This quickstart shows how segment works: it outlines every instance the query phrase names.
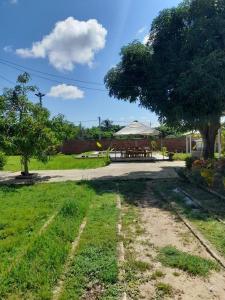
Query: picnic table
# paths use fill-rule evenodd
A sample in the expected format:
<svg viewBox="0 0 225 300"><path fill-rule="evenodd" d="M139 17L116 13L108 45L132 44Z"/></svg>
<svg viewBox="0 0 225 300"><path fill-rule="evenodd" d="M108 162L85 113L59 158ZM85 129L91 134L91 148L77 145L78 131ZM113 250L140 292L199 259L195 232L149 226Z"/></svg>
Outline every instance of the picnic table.
<svg viewBox="0 0 225 300"><path fill-rule="evenodd" d="M134 148L120 149L120 152L121 158L139 158L144 157L142 158L152 157L152 152L148 147L142 148L139 147L137 148L138 147Z"/></svg>

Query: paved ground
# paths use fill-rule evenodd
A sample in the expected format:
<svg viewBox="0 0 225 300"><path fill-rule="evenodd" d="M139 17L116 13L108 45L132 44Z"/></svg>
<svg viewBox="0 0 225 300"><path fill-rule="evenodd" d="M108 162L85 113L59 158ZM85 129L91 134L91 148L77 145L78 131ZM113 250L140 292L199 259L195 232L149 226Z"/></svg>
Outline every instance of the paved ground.
<svg viewBox="0 0 225 300"><path fill-rule="evenodd" d="M32 171L39 174L38 181L42 181L57 182L70 180L77 181L81 180L106 179L114 179L118 178L123 179L138 179L140 178L155 179L173 178L178 177L174 169L176 167L183 167L185 162L176 162L160 161L162 162L148 163L113 163L106 167L96 169L82 170L60 170ZM0 182L12 182L16 175L20 173L0 172Z"/></svg>

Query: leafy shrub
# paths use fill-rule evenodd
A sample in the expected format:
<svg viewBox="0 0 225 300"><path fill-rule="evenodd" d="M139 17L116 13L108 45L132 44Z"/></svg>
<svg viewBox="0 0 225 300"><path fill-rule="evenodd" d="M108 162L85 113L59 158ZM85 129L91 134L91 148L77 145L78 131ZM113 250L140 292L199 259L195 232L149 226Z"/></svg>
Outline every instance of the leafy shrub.
<svg viewBox="0 0 225 300"><path fill-rule="evenodd" d="M196 159L196 158L192 156L190 157L186 157L185 162L186 167L189 171L190 170L192 169L192 165Z"/></svg>
<svg viewBox="0 0 225 300"><path fill-rule="evenodd" d="M204 178L204 179L206 182L208 186L212 186L213 182L213 179L214 173L212 169L203 168L200 173L202 178Z"/></svg>
<svg viewBox="0 0 225 300"><path fill-rule="evenodd" d="M0 152L0 170L4 170L3 169L7 161L6 156L3 152Z"/></svg>
<svg viewBox="0 0 225 300"><path fill-rule="evenodd" d="M169 161L173 161L174 159L174 153L172 152L168 152Z"/></svg>
<svg viewBox="0 0 225 300"><path fill-rule="evenodd" d="M191 157L191 155L186 153L174 153L174 155L173 159L176 161L184 161L187 159L185 158Z"/></svg>

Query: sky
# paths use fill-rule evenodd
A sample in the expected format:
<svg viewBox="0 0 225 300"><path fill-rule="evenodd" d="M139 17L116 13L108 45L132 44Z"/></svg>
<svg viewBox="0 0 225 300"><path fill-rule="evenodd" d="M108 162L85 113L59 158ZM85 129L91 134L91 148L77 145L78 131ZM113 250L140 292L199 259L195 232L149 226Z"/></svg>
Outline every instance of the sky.
<svg viewBox="0 0 225 300"><path fill-rule="evenodd" d="M51 111L52 115L63 114L68 120L77 124L81 121L83 126L87 127L98 124L98 118L113 120L115 124L125 125L129 122L136 120L156 126L158 121L155 114L138 106L138 104L132 104L109 97L104 85L104 77L108 70L119 62L119 55L121 47L135 40L143 41L147 35L153 20L162 9L176 6L181 0L37 0L0 0L0 89L11 87L15 84L17 76L24 71L28 71L31 75L33 84L39 87L40 91L46 95L43 100L45 106ZM32 101L39 101L35 96L31 96Z"/></svg>

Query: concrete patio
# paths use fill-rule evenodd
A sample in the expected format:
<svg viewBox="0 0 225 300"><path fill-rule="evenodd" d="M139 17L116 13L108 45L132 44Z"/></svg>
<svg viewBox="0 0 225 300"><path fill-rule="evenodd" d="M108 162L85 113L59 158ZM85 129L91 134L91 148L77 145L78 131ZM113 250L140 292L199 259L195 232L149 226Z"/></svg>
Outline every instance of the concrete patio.
<svg viewBox="0 0 225 300"><path fill-rule="evenodd" d="M71 180L72 181L89 180L93 180L98 179L98 180L121 179L127 180L130 179L159 179L176 178L177 176L175 168L184 167L184 162L178 161L171 162L167 161L157 161L159 162L151 163L142 162L136 163L113 163L108 166L101 168L96 169L80 170L54 170L32 171L30 172L38 173L38 177L35 181L46 182L59 182ZM0 183L23 183L23 180L15 180L15 176L19 175L21 173L17 172L12 173L10 172L0 172Z"/></svg>

